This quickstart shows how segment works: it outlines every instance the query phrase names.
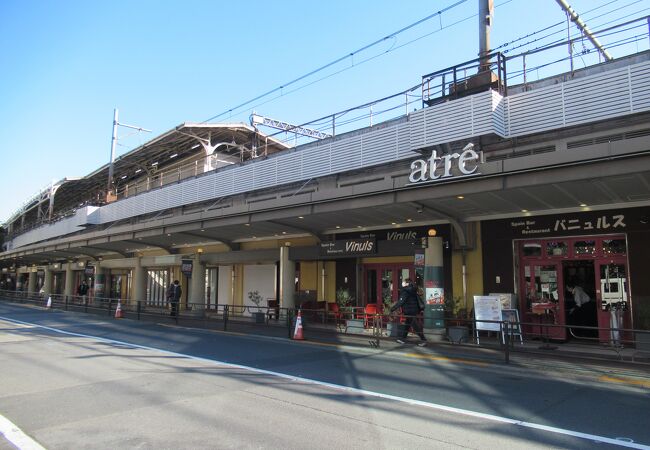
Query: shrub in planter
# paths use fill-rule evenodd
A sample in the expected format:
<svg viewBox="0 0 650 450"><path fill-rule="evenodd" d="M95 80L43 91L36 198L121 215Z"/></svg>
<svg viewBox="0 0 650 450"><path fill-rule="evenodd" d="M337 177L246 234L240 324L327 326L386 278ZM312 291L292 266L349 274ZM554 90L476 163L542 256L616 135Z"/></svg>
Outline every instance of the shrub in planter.
<svg viewBox="0 0 650 450"><path fill-rule="evenodd" d="M256 323L265 323L265 316L260 305L263 299L257 290L255 291L248 292L248 296L249 300L257 306L258 310L257 312L252 312L252 316Z"/></svg>
<svg viewBox="0 0 650 450"><path fill-rule="evenodd" d="M339 288L336 292L336 303L338 304L339 308L343 308L351 305L354 301L354 296L352 296L349 290L345 288Z"/></svg>

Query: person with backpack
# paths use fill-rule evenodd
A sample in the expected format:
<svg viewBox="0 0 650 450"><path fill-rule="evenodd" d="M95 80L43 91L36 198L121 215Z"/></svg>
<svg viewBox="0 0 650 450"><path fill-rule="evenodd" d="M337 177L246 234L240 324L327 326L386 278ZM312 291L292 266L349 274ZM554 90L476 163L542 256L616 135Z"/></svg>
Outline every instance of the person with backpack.
<svg viewBox="0 0 650 450"><path fill-rule="evenodd" d="M420 324L416 317L424 308L420 296L418 295L417 288L410 278L403 280L403 286L400 290L399 301L391 307L391 313L402 307L402 312L407 319L400 337L395 341L400 344L404 344L410 328L420 337L420 342L416 345L423 347L427 345L427 341Z"/></svg>

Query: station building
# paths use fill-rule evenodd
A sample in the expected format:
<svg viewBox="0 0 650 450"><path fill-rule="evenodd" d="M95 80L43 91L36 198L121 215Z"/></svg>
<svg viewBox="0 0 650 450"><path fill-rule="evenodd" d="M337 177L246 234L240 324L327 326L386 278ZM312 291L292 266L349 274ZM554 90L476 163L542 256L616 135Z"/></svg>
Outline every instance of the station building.
<svg viewBox="0 0 650 450"><path fill-rule="evenodd" d="M0 259L4 288L73 296L82 279L88 279L92 295L165 307L165 291L172 280L179 279L184 291L183 303L197 310L225 304L251 306L251 293L284 306L329 307L344 290L358 306L396 301L401 281L409 277L424 285L429 303L453 299L457 310L471 311L473 295L512 293L522 321L534 321L533 303L553 303L555 323L566 324L571 304L568 286L578 284L598 305L593 325L610 326L610 308L621 309L625 327L650 330L650 279L647 275L650 240L650 52L645 52L533 82L511 85L498 67L487 82L460 76L463 67L454 67L424 77L421 108L390 120L294 146L249 124L182 124L116 159L108 188L109 164L82 178L60 180L30 200L4 224L7 233ZM437 94L424 93L424 85L443 85ZM553 338L569 338L562 329ZM433 277L425 273L428 266L436 269Z"/></svg>

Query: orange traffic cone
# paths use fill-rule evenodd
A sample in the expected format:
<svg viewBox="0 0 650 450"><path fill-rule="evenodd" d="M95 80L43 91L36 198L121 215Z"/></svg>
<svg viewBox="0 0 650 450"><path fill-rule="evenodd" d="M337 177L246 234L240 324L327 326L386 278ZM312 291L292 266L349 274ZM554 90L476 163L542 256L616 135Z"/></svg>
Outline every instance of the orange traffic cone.
<svg viewBox="0 0 650 450"><path fill-rule="evenodd" d="M304 340L303 331L302 321L301 316L301 312L299 309L298 315L296 319L296 323L293 338L295 340Z"/></svg>
<svg viewBox="0 0 650 450"><path fill-rule="evenodd" d="M122 312L121 306L121 302L118 302L117 307L115 313L115 318L118 319L123 317Z"/></svg>
<svg viewBox="0 0 650 450"><path fill-rule="evenodd" d="M51 296L49 296L46 304L46 308L49 309L50 309L52 305L52 301Z"/></svg>

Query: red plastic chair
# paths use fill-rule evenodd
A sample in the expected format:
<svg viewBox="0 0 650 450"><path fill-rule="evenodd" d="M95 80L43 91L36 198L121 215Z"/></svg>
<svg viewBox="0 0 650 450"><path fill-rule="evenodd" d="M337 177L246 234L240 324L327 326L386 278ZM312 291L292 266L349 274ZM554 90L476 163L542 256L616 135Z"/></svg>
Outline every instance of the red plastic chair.
<svg viewBox="0 0 650 450"><path fill-rule="evenodd" d="M333 314L334 318L338 320L341 319L341 315L342 317L339 307L339 305L335 303L331 303L328 305L329 311L329 312Z"/></svg>
<svg viewBox="0 0 650 450"><path fill-rule="evenodd" d="M371 303L373 304L367 304L364 308L364 316L363 314L364 322L364 327L367 328L369 323L377 313L377 304Z"/></svg>

